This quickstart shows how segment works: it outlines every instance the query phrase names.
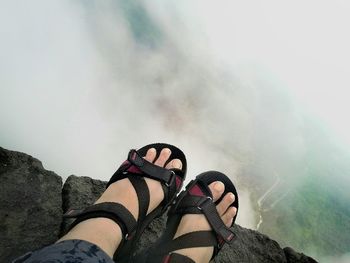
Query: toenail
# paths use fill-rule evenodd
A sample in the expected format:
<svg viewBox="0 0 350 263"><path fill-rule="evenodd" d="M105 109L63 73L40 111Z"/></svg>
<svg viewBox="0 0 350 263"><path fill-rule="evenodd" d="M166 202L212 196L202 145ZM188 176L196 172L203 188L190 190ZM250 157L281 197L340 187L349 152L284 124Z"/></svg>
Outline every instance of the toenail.
<svg viewBox="0 0 350 263"><path fill-rule="evenodd" d="M215 183L214 188L216 191L222 191L224 187L224 184L221 182L219 181Z"/></svg>
<svg viewBox="0 0 350 263"><path fill-rule="evenodd" d="M175 168L180 169L182 166L182 164L180 160L173 160L172 164L173 168Z"/></svg>
<svg viewBox="0 0 350 263"><path fill-rule="evenodd" d="M163 149L164 153L169 154L171 153L171 150L167 148L165 148Z"/></svg>
<svg viewBox="0 0 350 263"><path fill-rule="evenodd" d="M235 198L234 194L232 193L231 194L230 192L229 197L232 202Z"/></svg>
<svg viewBox="0 0 350 263"><path fill-rule="evenodd" d="M151 153L156 152L156 149L155 148L151 148L150 150L149 148L149 152L153 152Z"/></svg>

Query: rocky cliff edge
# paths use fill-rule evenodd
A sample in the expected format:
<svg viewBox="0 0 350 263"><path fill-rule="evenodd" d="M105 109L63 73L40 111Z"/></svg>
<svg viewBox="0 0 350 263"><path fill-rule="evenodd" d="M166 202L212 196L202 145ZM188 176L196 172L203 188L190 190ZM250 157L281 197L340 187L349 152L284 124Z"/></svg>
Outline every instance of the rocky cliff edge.
<svg viewBox="0 0 350 263"><path fill-rule="evenodd" d="M53 172L45 169L40 161L26 154L7 150L0 147L0 256L0 262L9 262L13 259L31 250L37 249L55 242L66 230L70 222L62 218L62 214L70 208L83 208L93 203L105 189L106 182L85 177L71 175L62 186L62 178ZM231 246L225 245L215 262L225 263L234 262L270 262L287 263L302 262L315 263L315 260L290 248L281 248L277 242L258 232L236 225L233 229L237 236L236 241ZM138 250L146 247L153 243L160 235L165 226L165 216L155 220L146 230L138 244Z"/></svg>

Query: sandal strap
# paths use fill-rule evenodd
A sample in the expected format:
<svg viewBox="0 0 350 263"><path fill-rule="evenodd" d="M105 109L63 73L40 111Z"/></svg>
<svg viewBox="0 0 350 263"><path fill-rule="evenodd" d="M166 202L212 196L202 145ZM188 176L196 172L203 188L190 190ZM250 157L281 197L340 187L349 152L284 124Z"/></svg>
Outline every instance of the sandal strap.
<svg viewBox="0 0 350 263"><path fill-rule="evenodd" d="M173 208L171 213L184 214L204 214L212 228L215 233L222 239L227 243L231 243L235 236L234 232L229 228L225 224L218 213L214 202L211 197L207 196L198 196L190 195L185 191L178 196L181 198Z"/></svg>
<svg viewBox="0 0 350 263"><path fill-rule="evenodd" d="M163 204L170 204L171 199L175 198L175 195L178 189L182 184L184 172L179 169L167 169L156 165L144 159L138 151L133 149L129 151L127 159L114 174L108 183L107 188L113 183L124 178L128 178L132 183L136 191L137 194L139 189L140 191L139 202L147 198L149 199L149 190L142 187L140 181L133 180L134 177L144 178L144 177L156 180L160 182L164 193L164 197ZM146 211L140 211L139 215L141 215ZM148 208L149 200L145 207ZM145 208L141 204L140 207ZM168 207L164 206L164 210ZM139 217L140 222L142 218ZM139 185L140 187L136 186Z"/></svg>
<svg viewBox="0 0 350 263"><path fill-rule="evenodd" d="M144 159L136 150L133 149L129 151L128 157L128 161L135 166L144 173L143 176L159 181L166 185L168 187L173 184L176 175L174 171L156 165Z"/></svg>
<svg viewBox="0 0 350 263"><path fill-rule="evenodd" d="M138 216L138 222L142 222L143 221L147 214L148 209L150 200L150 194L148 186L143 177L135 176L130 176L128 177L136 192L136 193L138 200L139 213Z"/></svg>
<svg viewBox="0 0 350 263"><path fill-rule="evenodd" d="M234 239L235 235L233 231L225 225L217 211L216 207L214 203L211 198L205 198L205 201L203 198L203 202L200 206L199 204L199 209L201 209L206 217L209 223L217 235L223 239L226 243L231 243Z"/></svg>
<svg viewBox="0 0 350 263"><path fill-rule="evenodd" d="M133 149L129 151L127 160L125 161L113 175L109 182L107 184L106 189L113 183L119 180L133 176L145 177L156 180L161 182L164 193L165 199L164 197L165 204L171 199L168 197L173 197L177 190L182 184L184 176L184 172L180 169L167 169L156 165L144 159L138 151Z"/></svg>
<svg viewBox="0 0 350 263"><path fill-rule="evenodd" d="M192 259L186 256L176 253L172 253L172 254L165 256L162 262L165 263L196 263Z"/></svg>
<svg viewBox="0 0 350 263"><path fill-rule="evenodd" d="M125 240L130 239L137 226L137 223L134 217L127 208L122 205L118 203L110 202L105 202L90 206L84 209L77 210L73 209L64 214L64 218L77 218L71 225L69 230L70 230L79 223L85 220L93 218L102 217L111 219L119 225L121 229L123 236Z"/></svg>
<svg viewBox="0 0 350 263"><path fill-rule="evenodd" d="M206 247L215 246L218 244L217 238L213 232L211 231L194 231L196 232L191 232L178 237L170 242L167 243L163 245L159 248L157 248L157 253L162 254L162 255L166 254L166 255L174 251L186 248L202 247Z"/></svg>

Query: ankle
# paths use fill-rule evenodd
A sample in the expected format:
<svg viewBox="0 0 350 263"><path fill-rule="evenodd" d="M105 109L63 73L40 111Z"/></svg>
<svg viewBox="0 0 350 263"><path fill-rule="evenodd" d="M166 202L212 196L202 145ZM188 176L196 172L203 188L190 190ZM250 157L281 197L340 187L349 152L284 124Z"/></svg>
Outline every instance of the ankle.
<svg viewBox="0 0 350 263"><path fill-rule="evenodd" d="M198 247L194 248L191 248L181 249L173 252L176 253L177 253L187 257L191 259L196 263L206 263L210 262L211 257L213 253L213 248L211 247Z"/></svg>
<svg viewBox="0 0 350 263"><path fill-rule="evenodd" d="M107 218L93 218L84 221L78 224L59 240L56 242L75 239L84 240L97 245L111 257L112 257L122 239L122 233L120 227L113 221Z"/></svg>
<svg viewBox="0 0 350 263"><path fill-rule="evenodd" d="M130 181L126 178L118 181L110 185L102 195L95 203L96 204L106 202L114 202L119 203L126 207L129 210L136 220L138 219L138 212L139 212L136 192Z"/></svg>

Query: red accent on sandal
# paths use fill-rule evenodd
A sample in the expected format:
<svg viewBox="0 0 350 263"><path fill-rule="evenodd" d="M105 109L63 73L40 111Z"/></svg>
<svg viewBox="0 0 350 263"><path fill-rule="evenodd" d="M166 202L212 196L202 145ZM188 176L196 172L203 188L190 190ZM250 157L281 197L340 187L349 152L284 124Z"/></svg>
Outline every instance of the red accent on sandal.
<svg viewBox="0 0 350 263"><path fill-rule="evenodd" d="M205 196L203 192L199 186L198 185L194 185L189 191L190 194L192 195L201 196Z"/></svg>
<svg viewBox="0 0 350 263"><path fill-rule="evenodd" d="M132 158L132 160L135 160L136 158L136 152L134 152Z"/></svg>
<svg viewBox="0 0 350 263"><path fill-rule="evenodd" d="M178 176L176 176L176 188L179 189L182 183L182 179Z"/></svg>
<svg viewBox="0 0 350 263"><path fill-rule="evenodd" d="M232 234L230 234L230 236L228 238L229 242L230 241L233 239L234 235Z"/></svg>
<svg viewBox="0 0 350 263"><path fill-rule="evenodd" d="M164 263L169 263L170 259L170 255L168 255L164 257L163 262Z"/></svg>
<svg viewBox="0 0 350 263"><path fill-rule="evenodd" d="M132 167L131 165L130 169L129 167L127 171L133 173L143 174L142 173L142 171L137 167L133 165Z"/></svg>

